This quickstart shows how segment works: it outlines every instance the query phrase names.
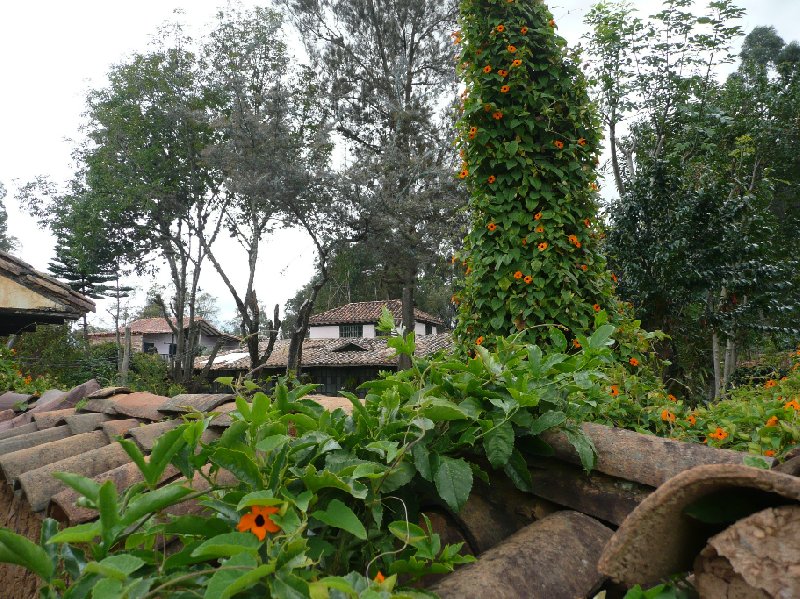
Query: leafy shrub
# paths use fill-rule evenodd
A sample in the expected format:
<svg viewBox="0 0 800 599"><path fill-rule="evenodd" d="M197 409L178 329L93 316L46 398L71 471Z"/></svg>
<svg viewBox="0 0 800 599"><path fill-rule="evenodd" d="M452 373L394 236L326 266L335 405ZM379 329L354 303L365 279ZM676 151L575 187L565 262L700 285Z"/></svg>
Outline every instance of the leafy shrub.
<svg viewBox="0 0 800 599"><path fill-rule="evenodd" d="M34 377L29 374L24 374L22 370L23 366L19 362L16 354L16 350L0 346L0 393L11 391L36 395L40 395L46 390L52 387L53 383L48 377L38 376Z"/></svg>
<svg viewBox="0 0 800 599"><path fill-rule="evenodd" d="M169 397L186 392L184 387L173 382L169 373L168 363L158 355L143 353L133 353L131 359L128 384L135 391L147 391L152 393Z"/></svg>

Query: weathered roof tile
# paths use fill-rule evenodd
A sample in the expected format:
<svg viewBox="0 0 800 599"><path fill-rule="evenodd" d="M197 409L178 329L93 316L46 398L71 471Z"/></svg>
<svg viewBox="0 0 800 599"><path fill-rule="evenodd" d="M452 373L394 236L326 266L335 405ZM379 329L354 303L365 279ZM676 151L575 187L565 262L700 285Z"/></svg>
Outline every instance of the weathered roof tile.
<svg viewBox="0 0 800 599"><path fill-rule="evenodd" d="M36 424L30 421L29 423L19 426L7 429L0 432L0 440L8 439L16 436L28 434L39 430Z"/></svg>
<svg viewBox="0 0 800 599"><path fill-rule="evenodd" d="M164 404L170 401L170 398L153 394L148 392L135 392L129 394L117 395L110 399L110 406L113 411L112 413L126 416L154 421L160 421L166 417L158 411ZM104 413L109 413L107 408Z"/></svg>
<svg viewBox="0 0 800 599"><path fill-rule="evenodd" d="M21 450L60 440L72 435L68 426L57 426L39 431L32 432L0 440L0 455L7 454Z"/></svg>
<svg viewBox="0 0 800 599"><path fill-rule="evenodd" d="M128 431L129 434L143 451L150 451L157 438L166 432L180 425L181 420L166 420L168 421L159 422L133 428Z"/></svg>
<svg viewBox="0 0 800 599"><path fill-rule="evenodd" d="M33 421L40 430L54 426L65 422L65 418L72 415L76 412L75 408L67 408L65 409L36 413L32 415Z"/></svg>
<svg viewBox="0 0 800 599"><path fill-rule="evenodd" d="M59 461L47 464L37 469L25 472L19 476L20 485L24 494L27 498L30 506L34 511L41 511L46 508L52 496L67 487L62 482L52 476L56 472L69 472L89 477L95 476L129 462L130 458L119 443L112 443Z"/></svg>
<svg viewBox="0 0 800 599"><path fill-rule="evenodd" d="M309 319L309 325L331 325L353 323L376 323L380 318L383 306L387 308L396 320L402 319L402 300L396 299L394 300L382 300L350 303L313 315ZM430 314L414 308L414 316L417 321L443 326L442 320Z"/></svg>
<svg viewBox="0 0 800 599"><path fill-rule="evenodd" d="M87 395L85 399L101 399L110 397L116 395L130 393L131 389L127 387L123 386L111 386L109 387L104 387Z"/></svg>
<svg viewBox="0 0 800 599"><path fill-rule="evenodd" d="M115 419L113 420L108 420L102 423L101 429L106 435L110 441L114 441L117 437L126 435L130 429L140 426L141 422L135 419Z"/></svg>
<svg viewBox="0 0 800 599"><path fill-rule="evenodd" d="M67 436L45 443L18 449L0 456L0 466L6 481L12 484L25 472L37 469L49 463L80 455L89 450L93 450L108 444L108 439L102 431L97 431L78 435ZM69 435L69 430L67 426L51 428L41 432L62 431Z"/></svg>
<svg viewBox="0 0 800 599"><path fill-rule="evenodd" d="M165 402L159 409L160 412L171 413L183 413L189 411L187 408L192 408L197 411L204 412L212 411L222 404L235 398L234 394L180 394Z"/></svg>
<svg viewBox="0 0 800 599"><path fill-rule="evenodd" d="M14 409L19 404L26 404L33 398L33 394L25 394L8 391L0 395L0 409Z"/></svg>
<svg viewBox="0 0 800 599"><path fill-rule="evenodd" d="M67 424L74 435L93 431L102 425L102 423L110 418L108 415L100 413L87 413L68 416L65 419Z"/></svg>

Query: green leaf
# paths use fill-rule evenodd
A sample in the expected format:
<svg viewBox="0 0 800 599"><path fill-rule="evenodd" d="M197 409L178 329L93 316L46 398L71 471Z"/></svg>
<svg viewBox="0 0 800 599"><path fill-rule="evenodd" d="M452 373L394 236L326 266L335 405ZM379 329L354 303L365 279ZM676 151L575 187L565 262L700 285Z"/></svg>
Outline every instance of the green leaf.
<svg viewBox="0 0 800 599"><path fill-rule="evenodd" d="M257 567L257 561L255 555L247 553L240 553L221 563L221 567L231 569L220 569L215 572L208 581L204 595L204 599L217 599L223 596L224 591L235 583L238 578L242 576L247 572Z"/></svg>
<svg viewBox="0 0 800 599"><path fill-rule="evenodd" d="M59 532L49 539L48 543L87 543L93 540L100 535L100 522L91 522L67 528Z"/></svg>
<svg viewBox="0 0 800 599"><path fill-rule="evenodd" d="M383 481L381 490L386 493L390 493L410 483L416 473L415 467L410 462L402 461L395 465Z"/></svg>
<svg viewBox="0 0 800 599"><path fill-rule="evenodd" d="M273 506L282 504L283 500L279 498L275 498L271 490L262 490L248 493L240 500L236 508L238 512L247 507L258 505L259 506Z"/></svg>
<svg viewBox="0 0 800 599"><path fill-rule="evenodd" d="M759 456L750 455L746 455L743 459L743 463L744 465L760 469L769 470L770 468L770 464L766 460Z"/></svg>
<svg viewBox="0 0 800 599"><path fill-rule="evenodd" d="M504 467L504 472L517 488L525 492L532 492L533 488L532 478L525 459L519 451L515 449L512 454L509 460Z"/></svg>
<svg viewBox="0 0 800 599"><path fill-rule="evenodd" d="M184 436L186 425L182 425L161 435L154 444L150 456L148 472L145 477L148 484L152 487L156 485L160 480L166 468L169 464L172 458L186 443Z"/></svg>
<svg viewBox="0 0 800 599"><path fill-rule="evenodd" d="M85 497L96 503L100 489L100 484L89 478L72 473L62 472L55 472L53 476Z"/></svg>
<svg viewBox="0 0 800 599"><path fill-rule="evenodd" d="M424 479L430 482L433 480L433 475L430 462L430 454L427 446L420 442L412 446L412 455L414 459L415 468Z"/></svg>
<svg viewBox="0 0 800 599"><path fill-rule="evenodd" d="M563 412L550 410L541 415L532 425L529 430L532 435L538 435L545 431L560 425L566 420L566 416Z"/></svg>
<svg viewBox="0 0 800 599"><path fill-rule="evenodd" d="M44 580L49 581L54 573L55 567L46 551L26 538L6 529L0 529L0 562L17 564L36 574Z"/></svg>
<svg viewBox="0 0 800 599"><path fill-rule="evenodd" d="M254 569L239 575L239 577L225 588L219 596L222 599L228 599L237 593L253 586L260 580L272 574L275 570L275 563L270 563L261 565ZM209 597L215 597L213 594Z"/></svg>
<svg viewBox="0 0 800 599"><path fill-rule="evenodd" d="M413 523L403 520L398 520L389 523L388 528L389 532L399 539L405 544L414 545L427 541L428 535L421 527Z"/></svg>
<svg viewBox="0 0 800 599"><path fill-rule="evenodd" d="M468 499L473 483L472 470L464 459L440 456L438 467L434 475L434 483L440 496L454 512L458 512Z"/></svg>
<svg viewBox="0 0 800 599"><path fill-rule="evenodd" d="M325 510L319 510L312 513L313 517L331 526L342 529L362 540L366 540L367 536L366 529L354 512L338 499L332 499Z"/></svg>
<svg viewBox="0 0 800 599"><path fill-rule="evenodd" d="M91 562L85 567L85 572L90 573L96 573L107 578L123 581L134 572L143 566L145 563L143 559L130 555L122 554L107 557L99 562Z"/></svg>
<svg viewBox="0 0 800 599"><path fill-rule="evenodd" d="M119 522L119 509L117 499L117 491L112 481L107 480L100 488L97 501L100 516L101 532L101 536L106 547L110 547L117 532L116 528Z"/></svg>
<svg viewBox="0 0 800 599"><path fill-rule="evenodd" d="M229 557L244 553L256 555L260 543L255 535L250 533L232 532L215 536L200 544L191 554L194 557L204 557L208 558Z"/></svg>
<svg viewBox="0 0 800 599"><path fill-rule="evenodd" d="M216 377L215 382L221 384L219 385L228 386L232 385L234 377L229 376L225 377Z"/></svg>
<svg viewBox="0 0 800 599"><path fill-rule="evenodd" d="M142 474L145 480L149 480L150 464L145 460L144 456L137 445L132 441L128 439L120 439L118 441L128 455L137 466Z"/></svg>
<svg viewBox="0 0 800 599"><path fill-rule="evenodd" d="M187 495L191 493L192 489L184 487L179 484L170 484L157 489L137 496L130 502L121 519L121 523L127 526L135 522L145 516L156 513L161 510L180 501Z"/></svg>
<svg viewBox="0 0 800 599"><path fill-rule="evenodd" d="M323 488L335 488L346 492L358 499L364 499L367 495L367 488L356 481L351 481L343 479L331 472L326 470L317 471L313 465L308 465L301 478L309 491L316 493Z"/></svg>
<svg viewBox="0 0 800 599"><path fill-rule="evenodd" d="M606 324L597 329L588 340L588 347L592 349L599 349L614 342L611 338L611 335L615 332L616 328L614 325Z"/></svg>
<svg viewBox="0 0 800 599"><path fill-rule="evenodd" d="M578 454L584 469L588 472L594 468L596 454L596 450L590 438L581 430L565 429L564 432L568 440L573 446Z"/></svg>
<svg viewBox="0 0 800 599"><path fill-rule="evenodd" d="M221 447L217 447L211 456L211 461L219 466L228 470L232 473L241 481L252 487L258 488L262 485L261 474L259 469L255 462L247 455L243 452L238 450Z"/></svg>
<svg viewBox="0 0 800 599"><path fill-rule="evenodd" d="M435 398L421 410L422 415L435 421L446 421L461 420L469 418L469 415L458 405L444 398Z"/></svg>
<svg viewBox="0 0 800 599"><path fill-rule="evenodd" d="M194 515L188 515L175 518L167 523L164 528L164 533L185 536L200 536L207 537L224 533L230 531L230 526L221 519L216 517L205 518Z"/></svg>
<svg viewBox="0 0 800 599"><path fill-rule="evenodd" d="M491 429L485 436L484 441L484 447L488 460L494 468L499 468L505 465L510 457L514 447L514 432L513 427L509 421L504 423Z"/></svg>
<svg viewBox="0 0 800 599"><path fill-rule="evenodd" d="M550 331L549 335L551 343L557 352L562 353L566 351L567 345L567 341L565 336L561 329L557 327L552 327Z"/></svg>
<svg viewBox="0 0 800 599"><path fill-rule="evenodd" d="M269 452L279 448L289 442L290 438L288 435L279 434L266 437L256 444L256 449L266 452Z"/></svg>

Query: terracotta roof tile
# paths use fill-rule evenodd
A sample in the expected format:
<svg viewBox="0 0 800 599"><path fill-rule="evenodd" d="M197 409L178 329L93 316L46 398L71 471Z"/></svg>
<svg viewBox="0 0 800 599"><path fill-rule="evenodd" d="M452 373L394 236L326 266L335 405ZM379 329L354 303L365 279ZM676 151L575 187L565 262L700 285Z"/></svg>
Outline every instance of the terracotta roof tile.
<svg viewBox="0 0 800 599"><path fill-rule="evenodd" d="M93 431L101 426L104 421L108 420L110 416L100 413L83 413L69 416L65 418L66 423L70 430L74 435Z"/></svg>
<svg viewBox="0 0 800 599"><path fill-rule="evenodd" d="M52 476L56 472L69 472L89 477L95 476L129 462L130 458L119 443L113 443L88 451L84 451L71 457L47 464L37 469L22 473L19 477L20 486L31 508L35 511L43 511L47 506L51 497L66 487L62 482ZM69 439L76 439L81 436L76 436Z"/></svg>
<svg viewBox="0 0 800 599"><path fill-rule="evenodd" d="M165 397L146 392L136 392L128 394L117 395L107 401L111 402L103 412L107 414L115 414L154 421L162 420L165 416L158 411L163 405L170 401L170 398Z"/></svg>
<svg viewBox="0 0 800 599"><path fill-rule="evenodd" d="M164 317L156 317L135 320L129 323L131 334L136 335L169 334L173 333L170 323ZM231 342L237 342L240 340L236 337L222 332L209 322L201 317L195 317L194 321L200 328L203 333L209 336L220 337ZM116 336L116 332L100 332L90 333L89 336L99 338ZM188 327L190 320L187 316L183 321L184 327ZM125 327L121 325L120 332L124 333ZM178 321L174 318L170 319L173 324Z"/></svg>
<svg viewBox="0 0 800 599"><path fill-rule="evenodd" d="M26 404L33 398L33 394L24 394L8 391L0 395L0 409L14 409L19 404Z"/></svg>
<svg viewBox="0 0 800 599"><path fill-rule="evenodd" d="M67 438L72 434L68 426L57 426L39 431L19 435L5 439L0 442L0 455L9 454L16 451L33 447Z"/></svg>
<svg viewBox="0 0 800 599"><path fill-rule="evenodd" d="M36 413L32 415L33 421L40 430L54 426L65 422L65 417L75 414L75 408L67 408L65 409Z"/></svg>
<svg viewBox="0 0 800 599"><path fill-rule="evenodd" d="M11 438L16 436L28 434L35 432L39 430L36 424L30 421L29 423L0 432L0 441Z"/></svg>
<svg viewBox="0 0 800 599"><path fill-rule="evenodd" d="M116 395L130 393L131 389L127 387L123 386L112 386L101 388L87 395L86 398L89 399L107 398Z"/></svg>
<svg viewBox="0 0 800 599"><path fill-rule="evenodd" d="M150 451L158 437L181 424L181 420L175 419L140 426L129 429L128 433L135 441L142 451Z"/></svg>
<svg viewBox="0 0 800 599"><path fill-rule="evenodd" d="M372 366L382 368L395 368L397 363L396 353L394 349L388 347L386 336L373 338L361 338L305 339L303 343L303 364L305 368L324 366L338 367L357 366ZM449 351L453 345L452 337L448 332L439 334L422 336L417 339L415 353L418 357L431 355L439 351ZM221 352L216 358L211 370L249 370L250 362L248 353L235 352ZM286 368L288 357L289 340L277 340L268 361L266 368L273 369ZM195 369L201 369L206 365L207 357L200 357L195 360ZM266 344L262 344L262 351L266 348Z"/></svg>
<svg viewBox="0 0 800 599"><path fill-rule="evenodd" d="M201 412L210 412L222 404L235 398L234 394L180 394L172 398L160 407L159 411L165 413L182 413L187 412L189 407Z"/></svg>
<svg viewBox="0 0 800 599"><path fill-rule="evenodd" d="M83 399L89 394L101 388L96 380L93 379L73 388L61 397L55 396L47 401L40 399L29 412L34 413L45 411L51 411L59 409L74 407L79 401Z"/></svg>
<svg viewBox="0 0 800 599"><path fill-rule="evenodd" d="M354 323L377 323L384 306L391 312L395 320L400 320L402 316L402 300L382 300L352 303L341 306L313 315L309 319L309 325L330 325ZM442 320L430 314L415 308L414 312L416 321L442 326Z"/></svg>
<svg viewBox="0 0 800 599"><path fill-rule="evenodd" d="M7 409L5 410L0 411L0 422L4 422L13 419L15 413L12 409Z"/></svg>
<svg viewBox="0 0 800 599"><path fill-rule="evenodd" d="M69 435L69 427L65 426L47 430L52 431L60 429L68 435L46 443L41 443L24 449L20 449L0 456L0 466L6 481L11 484L26 472L35 470L53 462L80 455L89 450L93 450L108 445L109 441L105 434L101 431L86 433L78 435Z"/></svg>
<svg viewBox="0 0 800 599"><path fill-rule="evenodd" d="M126 436L130 429L140 426L141 422L135 419L116 419L106 421L101 424L101 429L112 442L119 436Z"/></svg>

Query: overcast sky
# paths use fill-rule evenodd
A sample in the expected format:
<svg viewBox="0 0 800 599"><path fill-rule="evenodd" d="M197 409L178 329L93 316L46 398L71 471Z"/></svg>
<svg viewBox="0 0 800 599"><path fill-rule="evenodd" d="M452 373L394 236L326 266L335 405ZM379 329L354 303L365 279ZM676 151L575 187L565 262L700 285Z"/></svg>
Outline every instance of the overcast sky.
<svg viewBox="0 0 800 599"><path fill-rule="evenodd" d="M86 90L103 85L109 66L122 61L133 52L145 50L152 33L178 9L183 9L183 19L192 31L199 33L210 23L221 0L140 0L125 2L117 0L37 0L22 1L0 0L0 180L8 190L9 232L20 240L19 256L44 271L53 254L53 239L13 200L18 185L42 173L59 182L68 180L73 170L70 154L79 135ZM285 303L313 274L314 251L306 237L299 230L278 233L264 243L258 274L257 296L264 304ZM746 0L738 3L748 11L741 24L746 32L758 25L774 25L785 41L800 40L800 0ZM586 0L565 0L549 3L561 33L572 44L578 43L585 30L582 18L593 2ZM201 281L202 288L219 299L221 321L235 316L234 305L213 267L207 263ZM237 279L246 275L245 259L235 244L227 243L223 263ZM657 11L661 0L632 0L642 17ZM101 302L92 324L107 325L111 322ZM146 292L152 279L133 281ZM143 303L143 292L134 300ZM158 280L166 282L169 278L162 275ZM261 3L244 1L247 6Z"/></svg>

